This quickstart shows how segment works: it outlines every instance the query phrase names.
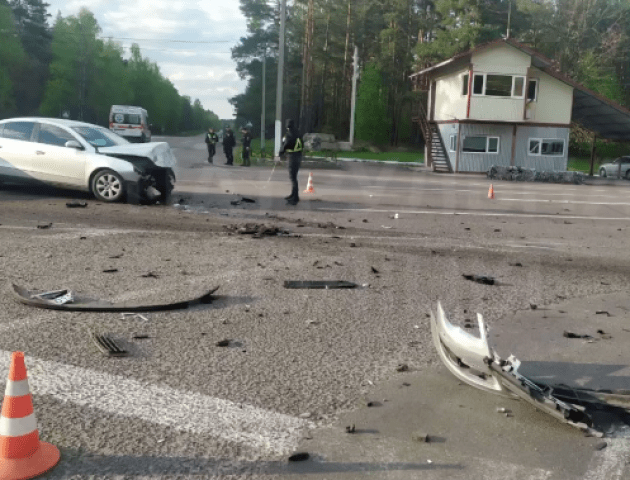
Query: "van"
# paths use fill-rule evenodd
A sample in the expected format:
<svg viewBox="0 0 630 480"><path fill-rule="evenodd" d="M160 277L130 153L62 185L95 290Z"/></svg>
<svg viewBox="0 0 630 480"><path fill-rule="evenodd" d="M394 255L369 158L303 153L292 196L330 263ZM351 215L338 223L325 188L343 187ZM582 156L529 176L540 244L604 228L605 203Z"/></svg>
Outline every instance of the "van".
<svg viewBox="0 0 630 480"><path fill-rule="evenodd" d="M151 132L148 118L148 114L146 110L140 107L134 106L130 106L112 105L109 117L109 129L113 132L125 138L130 141L135 141L143 143L151 141Z"/></svg>

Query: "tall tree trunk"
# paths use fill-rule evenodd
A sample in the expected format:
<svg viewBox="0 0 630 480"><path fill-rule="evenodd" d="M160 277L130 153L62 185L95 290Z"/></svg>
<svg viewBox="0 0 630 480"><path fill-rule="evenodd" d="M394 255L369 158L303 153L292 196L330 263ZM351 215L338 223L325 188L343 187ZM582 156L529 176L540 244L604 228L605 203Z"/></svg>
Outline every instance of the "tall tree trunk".
<svg viewBox="0 0 630 480"><path fill-rule="evenodd" d="M324 99L325 97L328 62L328 49L329 35L330 17L330 13L327 17L326 28L326 32L324 50L324 62L322 70L322 76L321 80L320 93L318 101L318 116L317 131L321 130L321 128L324 122L325 100Z"/></svg>
<svg viewBox="0 0 630 480"><path fill-rule="evenodd" d="M351 26L352 12L353 0L348 0L348 6L346 24L346 34L344 54L344 60L342 74L342 84L347 87L342 89L345 93L343 101L341 102L341 110L338 114L342 115L348 111L349 105L349 97L351 94L352 76L350 73L349 63L350 59L350 48Z"/></svg>
<svg viewBox="0 0 630 480"><path fill-rule="evenodd" d="M303 65L302 80L300 117L301 128L304 132L312 130L311 108L312 100L312 87L313 65L312 55L314 31L314 0L309 0L305 29L305 34L303 50Z"/></svg>

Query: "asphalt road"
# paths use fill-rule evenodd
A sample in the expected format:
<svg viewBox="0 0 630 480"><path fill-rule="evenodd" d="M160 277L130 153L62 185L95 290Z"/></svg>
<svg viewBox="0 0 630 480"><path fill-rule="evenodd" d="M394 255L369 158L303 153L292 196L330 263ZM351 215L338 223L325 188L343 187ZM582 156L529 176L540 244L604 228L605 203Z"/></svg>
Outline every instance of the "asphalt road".
<svg viewBox="0 0 630 480"><path fill-rule="evenodd" d="M629 184L622 181L579 186L494 182L495 200L486 198L490 182L480 175L436 175L417 167L344 163L324 167L306 162L300 172L300 190L312 171L315 190L293 208L281 199L290 192L286 167L226 167L221 152L209 166L202 137L167 138L180 162L172 206L102 205L80 193L5 187L0 190L0 268L7 280L36 289L68 288L110 301L183 299L216 285L221 286L213 304L183 311L147 315L148 321L106 313L69 313L39 310L16 303L7 290L0 298L1 383L7 375L9 351L24 350L41 438L61 448L62 463L44 478L163 479L177 478L450 479L620 479L630 477L630 442L622 425L609 430L606 448L596 449L598 441L533 410L528 404L494 396L461 384L442 367L432 345L427 315L439 299L455 324L483 313L500 355L517 355L530 375L584 387L630 389L627 323L630 315L627 235L630 224ZM350 280L362 286L354 290L292 290L282 287L285 280ZM125 358L104 358L89 339L90 332L111 333L131 354ZM277 226L299 235L255 239L230 229L249 223ZM495 275L498 286L480 285L463 279L463 273ZM288 454L298 450L311 453L309 462L287 462ZM64 203L71 198L89 199L87 209L67 209ZM593 341L564 338L564 330L592 334ZM411 440L417 430L430 434L435 441L425 444ZM245 194L256 203L230 204ZM499 407L511 408L513 418L496 413ZM354 436L344 433L349 424L357 425ZM229 347L217 347L219 340L230 340ZM150 338L134 339L132 333L143 333ZM403 362L410 370L397 372Z"/></svg>

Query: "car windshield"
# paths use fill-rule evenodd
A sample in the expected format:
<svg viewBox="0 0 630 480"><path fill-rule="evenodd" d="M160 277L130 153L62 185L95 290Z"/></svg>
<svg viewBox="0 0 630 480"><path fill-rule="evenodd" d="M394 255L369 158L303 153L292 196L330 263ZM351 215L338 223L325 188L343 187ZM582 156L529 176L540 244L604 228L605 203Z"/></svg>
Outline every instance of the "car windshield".
<svg viewBox="0 0 630 480"><path fill-rule="evenodd" d="M107 147L130 144L129 142L123 138L102 127L95 127L82 126L78 127L71 127L76 132L94 147Z"/></svg>

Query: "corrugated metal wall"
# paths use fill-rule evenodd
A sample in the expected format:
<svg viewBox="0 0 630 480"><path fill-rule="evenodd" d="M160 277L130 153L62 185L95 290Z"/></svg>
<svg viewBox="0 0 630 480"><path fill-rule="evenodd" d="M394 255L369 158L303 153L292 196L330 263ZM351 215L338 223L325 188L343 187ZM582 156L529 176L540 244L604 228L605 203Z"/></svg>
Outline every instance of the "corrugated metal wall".
<svg viewBox="0 0 630 480"><path fill-rule="evenodd" d="M492 165L510 166L512 146L512 137L513 129L512 125L472 124L461 124L460 129L462 137L462 149L464 136L494 136L500 138L498 154L466 153L462 151L460 153L458 172L487 172Z"/></svg>
<svg viewBox="0 0 630 480"><path fill-rule="evenodd" d="M517 130L515 157L515 165L540 171L566 171L567 167L569 143L569 128L545 127L525 127L519 126ZM529 155L529 138L558 139L562 139L565 141L564 156L535 156Z"/></svg>
<svg viewBox="0 0 630 480"><path fill-rule="evenodd" d="M459 131L459 124L438 124L438 128L440 132L444 146L445 146L446 152L451 163L452 168L455 169L456 151L450 152L450 139L451 135L457 135Z"/></svg>

